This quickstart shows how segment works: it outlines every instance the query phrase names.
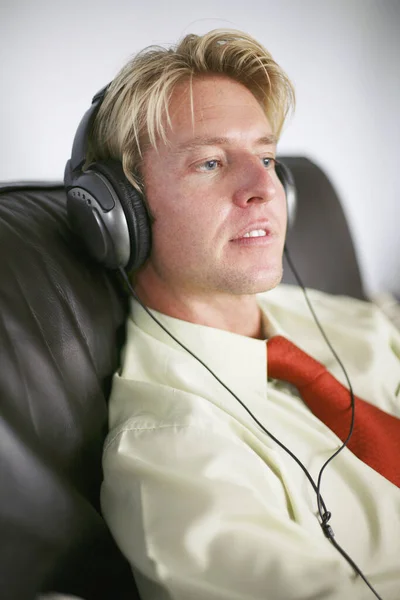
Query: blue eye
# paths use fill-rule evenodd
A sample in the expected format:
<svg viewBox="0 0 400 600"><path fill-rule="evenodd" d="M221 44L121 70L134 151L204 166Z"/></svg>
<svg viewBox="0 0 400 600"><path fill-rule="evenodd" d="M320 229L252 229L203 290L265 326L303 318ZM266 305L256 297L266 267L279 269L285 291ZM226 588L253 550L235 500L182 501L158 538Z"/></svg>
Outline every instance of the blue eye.
<svg viewBox="0 0 400 600"><path fill-rule="evenodd" d="M274 170L275 168L276 161L274 158L270 157L264 157L263 156L262 161L267 170Z"/></svg>
<svg viewBox="0 0 400 600"><path fill-rule="evenodd" d="M212 160L205 161L201 166L204 170L209 171L214 171L218 164L218 162L216 159L212 159Z"/></svg>

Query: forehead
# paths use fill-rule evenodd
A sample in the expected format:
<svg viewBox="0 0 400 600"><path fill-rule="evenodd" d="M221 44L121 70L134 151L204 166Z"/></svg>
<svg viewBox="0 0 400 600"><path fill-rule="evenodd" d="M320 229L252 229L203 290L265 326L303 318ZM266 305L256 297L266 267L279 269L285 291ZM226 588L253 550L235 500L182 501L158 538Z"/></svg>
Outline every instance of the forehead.
<svg viewBox="0 0 400 600"><path fill-rule="evenodd" d="M175 88L171 96L168 107L169 117L169 123L167 127L167 136L170 143L178 142L182 137L199 135L222 136L230 132L234 135L244 129L251 135L252 129L257 130L257 136L261 133L265 135L272 133L271 127L262 107L250 91L245 86L234 80L225 76L215 75L206 75L179 83Z"/></svg>

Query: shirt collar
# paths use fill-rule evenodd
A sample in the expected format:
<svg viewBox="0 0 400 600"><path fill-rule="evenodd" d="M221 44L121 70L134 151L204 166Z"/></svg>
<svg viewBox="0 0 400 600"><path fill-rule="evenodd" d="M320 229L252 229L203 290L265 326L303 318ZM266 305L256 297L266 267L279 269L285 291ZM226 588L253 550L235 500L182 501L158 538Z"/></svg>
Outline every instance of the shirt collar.
<svg viewBox="0 0 400 600"><path fill-rule="evenodd" d="M168 316L157 311L150 310L154 317L178 340L202 361L244 401L250 395L255 394L265 400L267 391L266 362L266 342L227 331L185 321ZM147 313L144 309L136 300L131 299L131 319L135 325L149 336L172 348L182 348ZM269 314L264 293L256 297L262 313L264 329L267 338L279 334L284 335L282 328L274 317ZM194 358L188 355L188 367L193 365Z"/></svg>

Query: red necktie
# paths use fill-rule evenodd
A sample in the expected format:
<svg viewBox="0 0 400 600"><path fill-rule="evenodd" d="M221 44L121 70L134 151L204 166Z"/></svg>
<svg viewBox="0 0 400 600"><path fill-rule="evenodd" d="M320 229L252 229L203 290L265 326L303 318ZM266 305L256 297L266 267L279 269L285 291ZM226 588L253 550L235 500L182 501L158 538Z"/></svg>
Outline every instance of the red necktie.
<svg viewBox="0 0 400 600"><path fill-rule="evenodd" d="M277 379L286 381L296 386L304 401L315 415L323 422L344 442L349 433L351 421L351 403L350 392L327 371L325 367L283 336L274 336L267 342L268 376ZM347 446L356 456L400 488L400 420L365 401L355 396L355 421L352 435Z"/></svg>

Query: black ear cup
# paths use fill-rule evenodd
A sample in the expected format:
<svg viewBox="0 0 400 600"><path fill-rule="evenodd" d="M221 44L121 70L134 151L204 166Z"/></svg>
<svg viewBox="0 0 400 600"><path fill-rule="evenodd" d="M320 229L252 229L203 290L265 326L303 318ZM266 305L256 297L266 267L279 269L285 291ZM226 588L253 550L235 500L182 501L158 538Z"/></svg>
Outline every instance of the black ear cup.
<svg viewBox="0 0 400 600"><path fill-rule="evenodd" d="M285 193L286 197L287 211L287 230L291 227L295 221L297 200L295 184L293 176L290 170L283 162L277 161L276 164L276 172L283 186Z"/></svg>
<svg viewBox="0 0 400 600"><path fill-rule="evenodd" d="M121 162L109 160L107 161L98 161L93 166L93 170L100 173L106 177L111 184L118 196L126 218L129 233L130 247L130 254L128 262L125 268L128 270L134 270L142 266L150 253L151 243L151 229L149 215L143 197L131 184L127 179L124 173Z"/></svg>
<svg viewBox="0 0 400 600"><path fill-rule="evenodd" d="M108 160L95 162L85 171L74 177L72 184L67 187L67 203L68 215L72 226L82 238L93 258L110 269L124 268L128 270L139 268L149 255L151 243L151 231L149 217L141 194L137 192L126 178L121 165L118 161ZM66 173L69 167L67 163Z"/></svg>

